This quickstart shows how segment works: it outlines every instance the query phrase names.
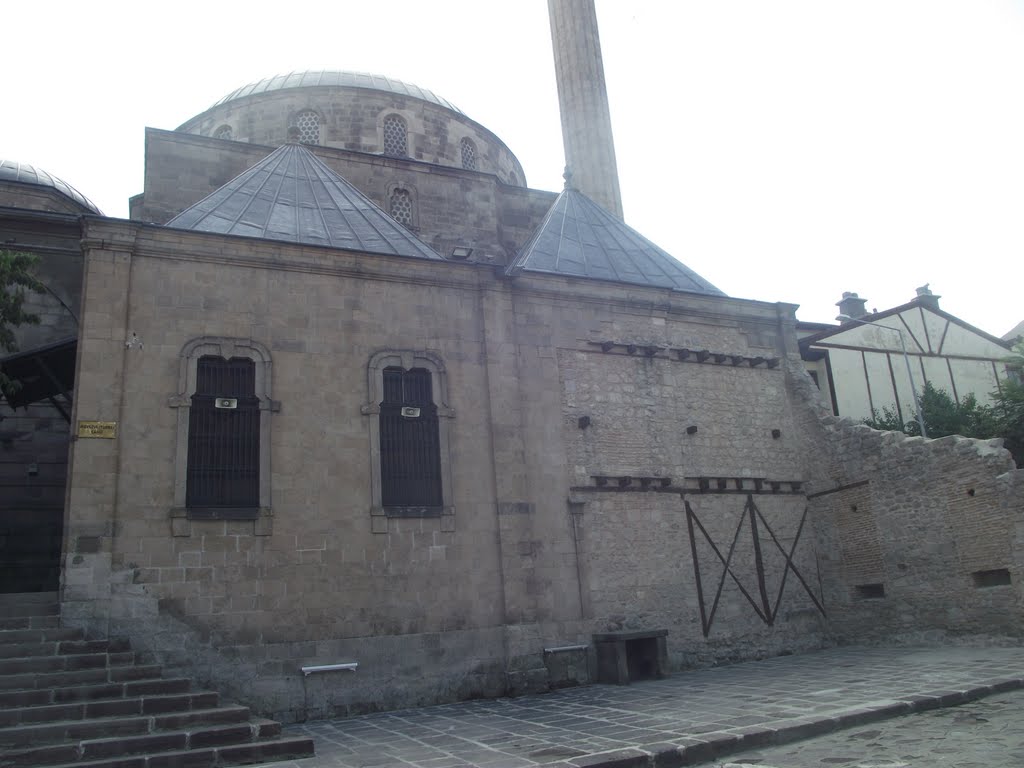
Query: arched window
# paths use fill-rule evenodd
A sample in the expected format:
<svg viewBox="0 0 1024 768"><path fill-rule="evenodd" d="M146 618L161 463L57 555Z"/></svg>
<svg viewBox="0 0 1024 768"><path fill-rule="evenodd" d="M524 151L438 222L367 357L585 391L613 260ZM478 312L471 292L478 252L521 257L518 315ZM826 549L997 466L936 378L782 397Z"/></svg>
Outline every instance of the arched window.
<svg viewBox="0 0 1024 768"><path fill-rule="evenodd" d="M462 138L460 143L462 168L470 170L476 170L477 166L476 161L476 148L474 143L468 138Z"/></svg>
<svg viewBox="0 0 1024 768"><path fill-rule="evenodd" d="M397 115L388 115L383 122L383 150L386 155L403 157L408 155L407 127L404 119Z"/></svg>
<svg viewBox="0 0 1024 768"><path fill-rule="evenodd" d="M451 498L452 479L449 457L449 431L455 413L448 405L446 371L441 359L430 351L384 350L373 355L368 366L369 401L360 411L370 419L371 477L371 528L374 533L387 533L389 518L440 518L441 531L454 531L454 508Z"/></svg>
<svg viewBox="0 0 1024 768"><path fill-rule="evenodd" d="M313 110L303 110L295 116L295 125L298 130L298 141L303 144L318 145L320 142L320 123L319 114Z"/></svg>
<svg viewBox="0 0 1024 768"><path fill-rule="evenodd" d="M178 436L175 469L174 507L171 511L173 535L190 536L190 520L254 520L256 535L269 535L271 518L270 453L270 414L281 406L271 398L271 362L268 349L254 340L210 336L191 340L182 350L178 393L170 398L169 405L178 411Z"/></svg>
<svg viewBox="0 0 1024 768"><path fill-rule="evenodd" d="M413 228L413 211L412 196L408 190L400 187L395 187L391 192L389 202L389 208L391 216L402 225L408 228Z"/></svg>
<svg viewBox="0 0 1024 768"><path fill-rule="evenodd" d="M233 140L233 131L230 125L221 125L214 133L214 138L224 140Z"/></svg>
<svg viewBox="0 0 1024 768"><path fill-rule="evenodd" d="M514 171L510 171L509 176L509 183L513 185L518 185L519 183L517 175Z"/></svg>
<svg viewBox="0 0 1024 768"><path fill-rule="evenodd" d="M189 412L186 505L194 513L201 508L213 515L229 510L251 510L254 517L259 507L259 447L259 399L255 393L255 363L251 358L204 355L197 361L197 378Z"/></svg>
<svg viewBox="0 0 1024 768"><path fill-rule="evenodd" d="M442 504L440 454L437 407L434 403L430 371L423 368L404 369L395 365L383 369L383 399L380 403L379 419L382 505L386 508L419 507L441 510Z"/></svg>

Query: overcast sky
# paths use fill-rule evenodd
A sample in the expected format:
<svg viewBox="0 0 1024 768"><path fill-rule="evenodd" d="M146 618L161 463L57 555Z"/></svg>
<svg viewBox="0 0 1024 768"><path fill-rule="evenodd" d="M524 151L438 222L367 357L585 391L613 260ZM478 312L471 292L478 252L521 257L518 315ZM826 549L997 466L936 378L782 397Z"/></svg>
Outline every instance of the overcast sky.
<svg viewBox="0 0 1024 768"><path fill-rule="evenodd" d="M797 303L800 320L832 321L842 291L856 291L879 311L908 301L928 282L944 309L999 337L1024 318L1024 0L774 0L596 0L626 222L732 296ZM396 77L435 91L497 134L521 160L531 187L558 190L564 163L545 0L415 0L308 2L72 2L5 3L3 14L3 119L0 123L0 157L36 165L72 184L110 216L127 217L127 198L143 190L144 127L174 128L239 86L279 73L322 68L372 72Z"/></svg>

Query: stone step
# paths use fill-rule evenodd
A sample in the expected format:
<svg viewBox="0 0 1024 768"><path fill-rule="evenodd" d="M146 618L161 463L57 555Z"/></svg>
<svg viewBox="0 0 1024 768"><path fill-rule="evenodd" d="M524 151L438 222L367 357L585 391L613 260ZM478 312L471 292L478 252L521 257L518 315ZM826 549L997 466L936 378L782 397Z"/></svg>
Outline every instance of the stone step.
<svg viewBox="0 0 1024 768"><path fill-rule="evenodd" d="M263 754L278 754L282 744L291 743L291 748L302 746L303 741L308 742L308 751L301 756L312 755L312 743L310 739L268 739L260 737L260 724L247 722L240 724L212 725L198 725L188 729L101 738L72 739L58 744L45 744L0 750L0 766L7 768L38 768L46 766L146 755L152 760L153 753L183 753L182 758L209 750L214 751L224 764L256 761ZM193 767L194 763L189 760L181 764ZM273 756L263 759L283 759Z"/></svg>
<svg viewBox="0 0 1024 768"><path fill-rule="evenodd" d="M172 751L145 755L123 756L104 759L87 760L51 765L46 768L213 768L217 766L243 765L306 758L314 755L313 741L307 737L284 737L272 740L213 748Z"/></svg>
<svg viewBox="0 0 1024 768"><path fill-rule="evenodd" d="M48 640L4 642L4 638L0 636L0 660L13 659L42 656L71 655L102 653L115 653L129 651L131 646L126 638L117 638L105 640L86 640L79 638L72 638L57 640Z"/></svg>
<svg viewBox="0 0 1024 768"><path fill-rule="evenodd" d="M8 674L0 675L0 691L23 690L70 687L74 686L124 682L135 680L159 679L162 669L157 665L137 665L129 664L63 671L39 672L23 672L19 674Z"/></svg>
<svg viewBox="0 0 1024 768"><path fill-rule="evenodd" d="M104 717L118 716L157 715L189 712L195 710L206 710L219 708L219 693L207 691L162 695L124 697L60 704L50 704L0 709L0 728L60 721L81 720Z"/></svg>
<svg viewBox="0 0 1024 768"><path fill-rule="evenodd" d="M153 696L190 693L191 681L185 678L155 678L122 682L104 682L96 684L71 685L64 687L6 691L0 691L0 708L20 708L58 704L104 700L128 697Z"/></svg>
<svg viewBox="0 0 1024 768"><path fill-rule="evenodd" d="M0 677L19 674L89 670L129 666L135 663L135 653L130 651L91 653L85 652L55 655L39 655L8 658L0 658Z"/></svg>
<svg viewBox="0 0 1024 768"><path fill-rule="evenodd" d="M5 608L9 606L17 606L32 603L54 603L59 602L59 594L55 591L42 592L0 593L0 608Z"/></svg>
<svg viewBox="0 0 1024 768"><path fill-rule="evenodd" d="M7 630L50 629L55 629L59 627L60 617L56 615L35 615L33 616L23 616L7 617L0 619L0 631Z"/></svg>
<svg viewBox="0 0 1024 768"><path fill-rule="evenodd" d="M250 711L246 706L228 705L221 707L155 715L99 717L88 719L63 720L45 723L19 725L0 729L0 749L46 745L66 741L78 741L119 736L130 736L156 733L160 731L210 728L217 738L217 727L231 725L241 734L240 728L251 729L249 721Z"/></svg>
<svg viewBox="0 0 1024 768"><path fill-rule="evenodd" d="M16 629L0 630L0 645L47 643L84 639L84 633L82 629L58 628L49 629Z"/></svg>
<svg viewBox="0 0 1024 768"><path fill-rule="evenodd" d="M0 614L8 619L32 617L59 617L59 597L56 592L43 592L39 593L0 593Z"/></svg>
<svg viewBox="0 0 1024 768"><path fill-rule="evenodd" d="M126 639L87 640L81 630L59 628L59 605L54 592L28 595L0 595L0 680L0 768L222 768L229 765L303 758L313 755L313 741L307 737L284 737L278 722L254 718L247 707L232 704L222 705L216 692L193 691L190 679L163 678L160 666L141 664Z"/></svg>
<svg viewBox="0 0 1024 768"><path fill-rule="evenodd" d="M39 617L51 617L59 615L59 602L36 602L30 603L5 605L0 608L4 616L8 618Z"/></svg>

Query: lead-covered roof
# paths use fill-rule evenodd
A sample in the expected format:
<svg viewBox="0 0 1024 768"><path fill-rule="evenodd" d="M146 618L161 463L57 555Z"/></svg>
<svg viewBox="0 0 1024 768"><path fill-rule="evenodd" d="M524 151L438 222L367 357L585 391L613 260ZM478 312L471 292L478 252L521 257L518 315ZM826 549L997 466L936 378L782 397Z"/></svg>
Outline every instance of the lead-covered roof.
<svg viewBox="0 0 1024 768"><path fill-rule="evenodd" d="M440 260L439 255L300 144L285 144L261 161L207 197L182 212L168 223L169 227L330 247L372 253Z"/></svg>
<svg viewBox="0 0 1024 768"><path fill-rule="evenodd" d="M513 275L523 272L549 273L565 276L591 278L721 296L723 292L575 189L570 187L560 194L535 234L508 268L506 273Z"/></svg>

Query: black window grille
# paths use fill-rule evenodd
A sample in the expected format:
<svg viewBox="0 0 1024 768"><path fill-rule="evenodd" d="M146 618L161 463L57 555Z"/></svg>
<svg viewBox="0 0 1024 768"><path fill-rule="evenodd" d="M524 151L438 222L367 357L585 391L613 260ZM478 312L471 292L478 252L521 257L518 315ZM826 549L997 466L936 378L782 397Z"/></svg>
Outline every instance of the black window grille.
<svg viewBox="0 0 1024 768"><path fill-rule="evenodd" d="M390 367L383 370L383 385L384 395L380 410L381 485L383 507L441 508L442 504L441 473L437 406L433 403L431 373L424 369L405 369Z"/></svg>
<svg viewBox="0 0 1024 768"><path fill-rule="evenodd" d="M218 510L223 515L225 510L254 513L259 506L259 455L260 421L259 401L255 393L255 364L251 359L204 356L198 360L196 390L190 401L186 503L193 515L204 509Z"/></svg>

